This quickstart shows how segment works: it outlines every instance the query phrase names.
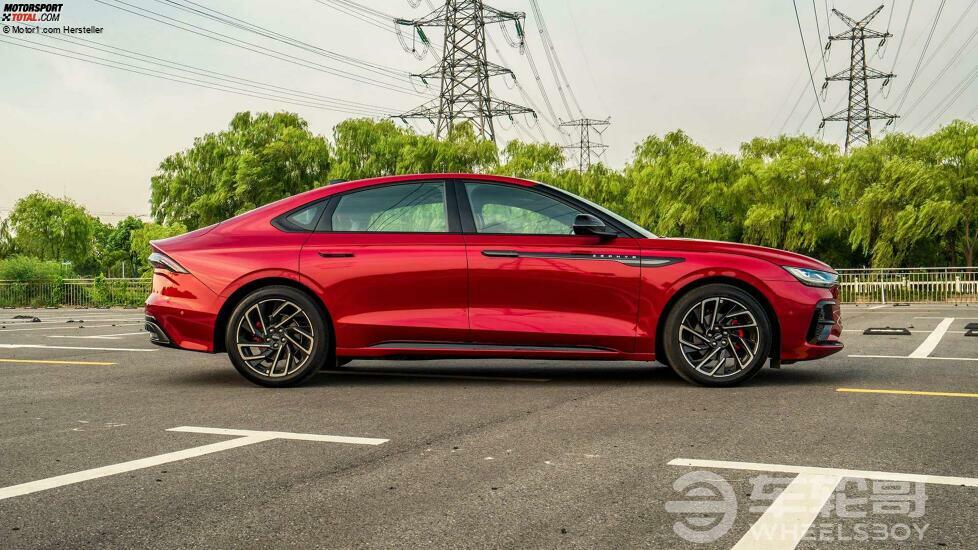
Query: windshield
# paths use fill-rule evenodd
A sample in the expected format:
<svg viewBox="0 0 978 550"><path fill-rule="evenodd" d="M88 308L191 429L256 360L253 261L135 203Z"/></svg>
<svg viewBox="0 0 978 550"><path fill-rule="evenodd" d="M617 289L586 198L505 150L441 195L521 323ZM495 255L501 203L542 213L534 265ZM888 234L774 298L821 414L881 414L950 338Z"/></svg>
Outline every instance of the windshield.
<svg viewBox="0 0 978 550"><path fill-rule="evenodd" d="M586 199L568 191L546 184L540 183L542 185L566 195L570 196L584 203L605 215L624 225L640 234L646 238L656 238L656 235L635 223L613 212L604 207Z"/></svg>

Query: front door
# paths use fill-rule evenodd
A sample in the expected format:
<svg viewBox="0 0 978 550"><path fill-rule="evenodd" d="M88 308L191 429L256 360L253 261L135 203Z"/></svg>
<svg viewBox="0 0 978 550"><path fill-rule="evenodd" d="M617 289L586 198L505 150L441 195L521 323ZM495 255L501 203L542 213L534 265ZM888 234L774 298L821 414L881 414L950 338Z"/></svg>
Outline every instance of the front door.
<svg viewBox="0 0 978 550"><path fill-rule="evenodd" d="M469 270L469 320L473 341L482 344L560 348L595 348L632 352L635 344L640 278L639 241L624 235L611 239L573 234L573 224L577 215L585 213L570 203L529 187L512 184L458 181L465 193L459 193L460 208L471 208L471 217L463 215Z"/></svg>
<svg viewBox="0 0 978 550"><path fill-rule="evenodd" d="M300 257L300 271L320 286L334 324L338 351L378 346L397 347L402 343L425 342L464 342L468 339L466 258L463 237L459 232L453 197L449 199L446 182L429 180L379 186L353 191L331 198L317 228L303 247Z"/></svg>

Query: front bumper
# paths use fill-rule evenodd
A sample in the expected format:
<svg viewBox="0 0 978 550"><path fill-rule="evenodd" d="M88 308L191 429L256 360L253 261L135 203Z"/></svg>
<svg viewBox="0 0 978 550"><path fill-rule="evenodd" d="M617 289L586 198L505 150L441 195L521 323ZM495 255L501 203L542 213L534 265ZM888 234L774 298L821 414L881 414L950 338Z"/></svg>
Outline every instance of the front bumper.
<svg viewBox="0 0 978 550"><path fill-rule="evenodd" d="M776 297L772 304L780 323L781 343L780 358L783 363L817 359L839 352L844 348L841 338L842 331L841 312L838 303L838 291L837 287L831 289L808 287L796 281L767 281Z"/></svg>

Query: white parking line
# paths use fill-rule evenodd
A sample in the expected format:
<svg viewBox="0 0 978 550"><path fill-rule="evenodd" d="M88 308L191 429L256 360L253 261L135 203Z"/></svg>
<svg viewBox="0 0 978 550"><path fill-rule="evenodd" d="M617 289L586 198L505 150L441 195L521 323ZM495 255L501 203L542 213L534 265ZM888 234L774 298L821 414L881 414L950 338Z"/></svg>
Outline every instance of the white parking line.
<svg viewBox="0 0 978 550"><path fill-rule="evenodd" d="M954 321L954 318L944 318L938 325L920 345L920 346L909 355L910 358L925 358L929 356L937 346Z"/></svg>
<svg viewBox="0 0 978 550"><path fill-rule="evenodd" d="M880 305L874 306L867 308L870 310L876 310L888 307L890 306L883 304L885 305Z"/></svg>
<svg viewBox="0 0 978 550"><path fill-rule="evenodd" d="M917 316L913 318L916 319L944 319L943 317L923 316ZM970 321L978 320L978 317L956 317L956 319L963 320L972 320Z"/></svg>
<svg viewBox="0 0 978 550"><path fill-rule="evenodd" d="M911 334L929 334L935 331L929 330L914 330L910 329ZM843 332L863 333L865 329L843 329ZM947 330L945 334L964 334L968 331L955 331Z"/></svg>
<svg viewBox="0 0 978 550"><path fill-rule="evenodd" d="M918 482L931 484L954 485L973 487L978 487L978 478L974 478L876 471L777 464L678 458L667 463L670 465L709 468L730 469L755 471L835 476L843 478L854 478L886 481L909 482Z"/></svg>
<svg viewBox="0 0 978 550"><path fill-rule="evenodd" d="M117 340L122 337L138 335L146 335L147 331L140 331L138 332L122 333L102 335L48 335L47 338L86 339L98 339Z"/></svg>
<svg viewBox="0 0 978 550"><path fill-rule="evenodd" d="M67 346L61 346L34 344L12 344L0 343L0 348L11 349L29 348L42 349L86 350L99 351L117 351L140 352L154 352L158 349L136 348L124 348L102 347L89 347Z"/></svg>
<svg viewBox="0 0 978 550"><path fill-rule="evenodd" d="M679 466L788 473L793 473L798 475L782 492L733 548L739 550L789 550L794 548L805 535L820 511L831 497L838 483L845 478L854 478L886 481L907 482L978 487L978 479L972 478L844 469L757 463L676 458L667 464Z"/></svg>
<svg viewBox="0 0 978 550"><path fill-rule="evenodd" d="M390 440L383 439L351 437L266 431L236 430L184 426L167 430L170 431L241 436L234 439L130 461L29 482L0 489L0 500L33 493L72 484L191 458L275 439L285 439L370 445L379 445Z"/></svg>
<svg viewBox="0 0 978 550"><path fill-rule="evenodd" d="M0 320L0 325L12 326L15 325L37 325L48 324L77 325L86 324L86 322L113 322L111 321L126 322L144 320L144 317L128 317L122 318L117 317L113 318L91 318L87 319L79 318L74 322L67 322L72 319L60 320L53 320L43 319L37 322L26 320Z"/></svg>
<svg viewBox="0 0 978 550"><path fill-rule="evenodd" d="M731 550L770 550L795 548L804 536L842 479L840 476L802 473L796 476L735 545Z"/></svg>
<svg viewBox="0 0 978 550"><path fill-rule="evenodd" d="M86 324L82 325L81 324L50 327L22 328L12 328L0 329L0 334L8 332L38 331L47 330L75 330L97 328L114 327L137 326L145 324L140 322L138 323L122 323L106 325L90 325Z"/></svg>
<svg viewBox="0 0 978 550"><path fill-rule="evenodd" d="M881 355L871 355L851 354L846 357L859 358L869 358L892 359L915 360L933 360L956 361L978 361L978 358L966 358L944 357L934 357L930 356L926 357L913 357L903 356Z"/></svg>

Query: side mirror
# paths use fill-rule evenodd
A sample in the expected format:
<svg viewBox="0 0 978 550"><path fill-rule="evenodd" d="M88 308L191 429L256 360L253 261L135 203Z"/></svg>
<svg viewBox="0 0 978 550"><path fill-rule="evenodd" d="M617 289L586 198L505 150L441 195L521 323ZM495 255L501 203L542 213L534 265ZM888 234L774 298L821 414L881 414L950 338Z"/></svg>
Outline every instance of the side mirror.
<svg viewBox="0 0 978 550"><path fill-rule="evenodd" d="M608 228L601 220L591 215L581 214L576 216L573 227L574 234L579 235L591 235L600 237L603 239L611 239L618 236L617 232Z"/></svg>

